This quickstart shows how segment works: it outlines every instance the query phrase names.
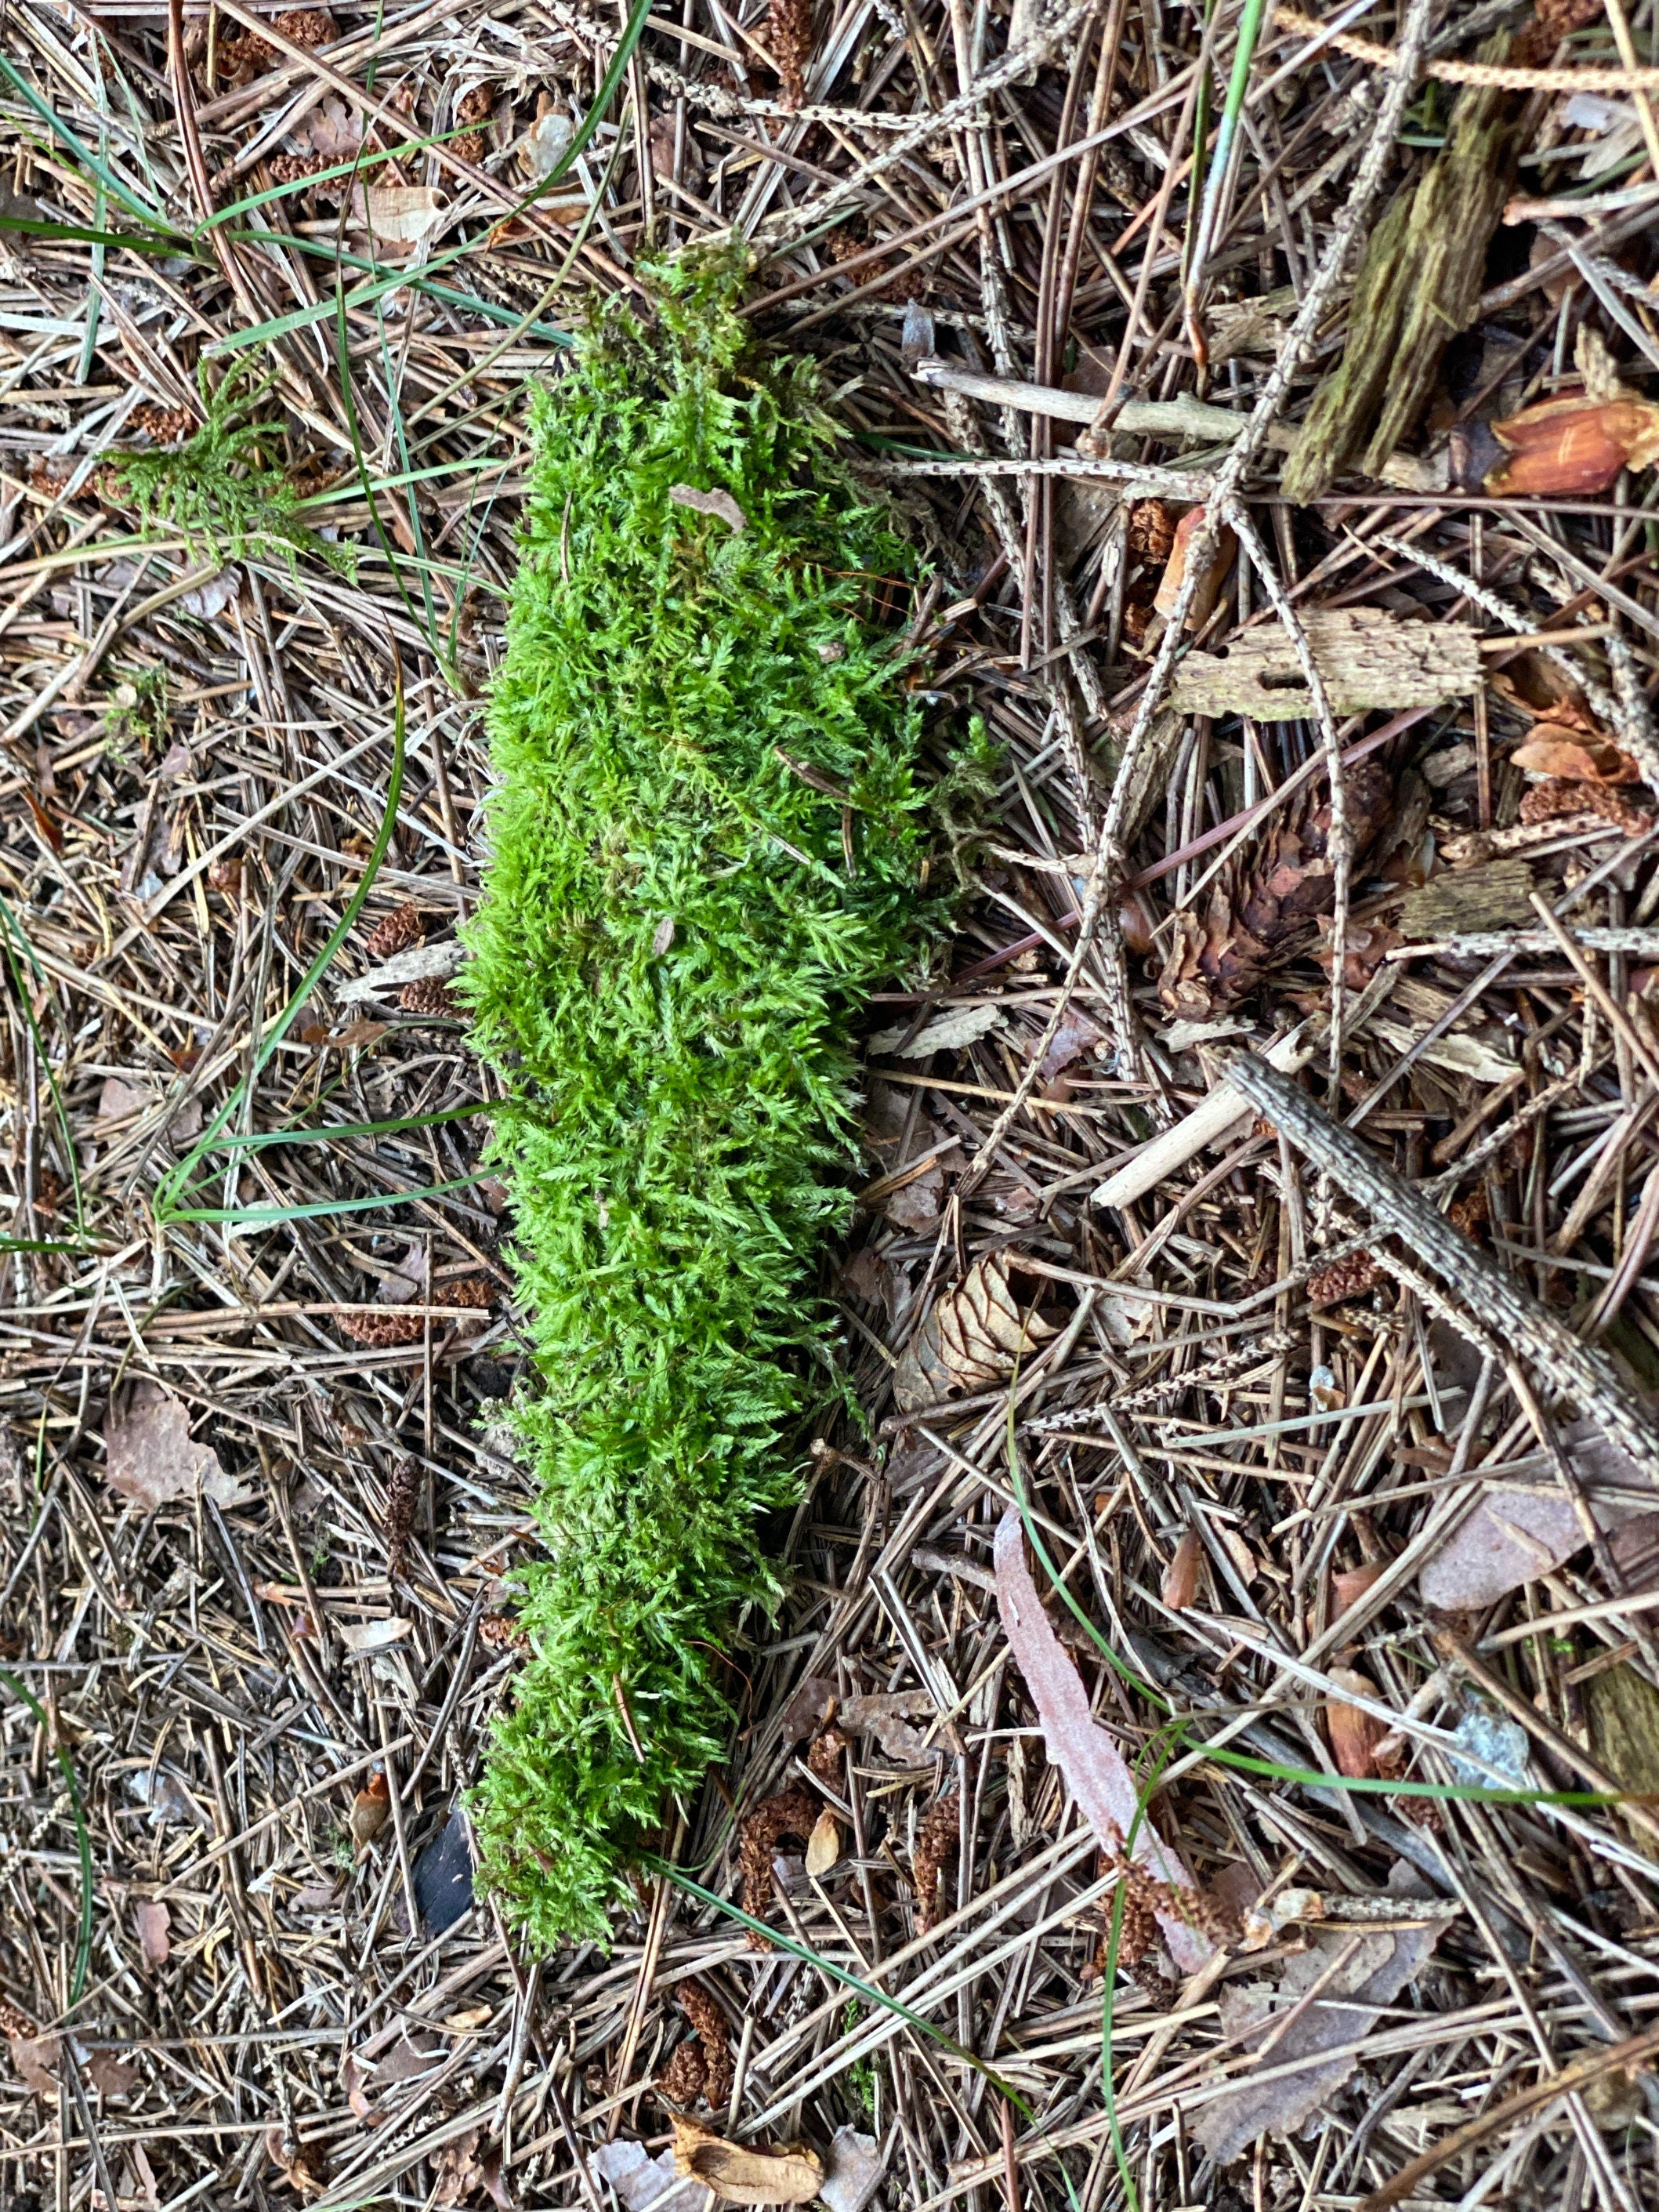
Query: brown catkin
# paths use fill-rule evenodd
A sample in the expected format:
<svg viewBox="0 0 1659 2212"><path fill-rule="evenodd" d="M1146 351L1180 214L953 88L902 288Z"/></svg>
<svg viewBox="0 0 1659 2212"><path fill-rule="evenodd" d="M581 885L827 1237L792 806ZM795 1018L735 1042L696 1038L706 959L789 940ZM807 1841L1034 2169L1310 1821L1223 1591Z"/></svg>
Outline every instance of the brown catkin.
<svg viewBox="0 0 1659 2212"><path fill-rule="evenodd" d="M811 0L771 0L767 19L764 42L780 77L785 106L791 109L799 108L806 100L805 69L811 54L812 42Z"/></svg>
<svg viewBox="0 0 1659 2212"><path fill-rule="evenodd" d="M1379 1269L1374 1255L1362 1251L1334 1262L1310 1274L1307 1285L1310 1302L1314 1307L1326 1307L1358 1297L1370 1291L1377 1280Z"/></svg>
<svg viewBox="0 0 1659 2212"><path fill-rule="evenodd" d="M426 1323L422 1315L393 1313L379 1310L362 1310L337 1316L340 1328L356 1343L370 1349L388 1349L421 1340Z"/></svg>
<svg viewBox="0 0 1659 2212"><path fill-rule="evenodd" d="M495 103L493 88L482 84L474 86L461 95L454 106L455 121L470 125L481 125L489 120ZM482 161L487 149L487 135L482 128L472 128L450 140L450 146L457 159L474 167Z"/></svg>
<svg viewBox="0 0 1659 2212"><path fill-rule="evenodd" d="M336 34L333 17L325 9L287 9L272 17L272 27L292 42L310 50L330 44Z"/></svg>
<svg viewBox="0 0 1659 2212"><path fill-rule="evenodd" d="M425 928L418 908L413 901L407 901L380 921L369 932L364 941L365 951L376 960L386 960L422 941Z"/></svg>
<svg viewBox="0 0 1659 2212"><path fill-rule="evenodd" d="M806 1788L798 1785L761 1802L742 1822L739 1854L744 1910L755 1920L763 1917L771 1903L773 1889L773 1856L779 1842L786 1836L793 1836L805 1844L816 1820L817 1807ZM770 1948L767 1938L752 1929L747 1938L750 1948L763 1951Z"/></svg>
<svg viewBox="0 0 1659 2212"><path fill-rule="evenodd" d="M955 1792L936 1802L925 1818L913 1857L912 1877L916 1896L916 1924L918 1934L928 1933L941 1916L939 1896L941 1875L958 1854L960 1834L960 1799Z"/></svg>
<svg viewBox="0 0 1659 2212"><path fill-rule="evenodd" d="M394 1585L404 1578L406 1567L408 1542L412 1531L420 1486L420 1469L414 1457L406 1455L396 1463L386 1484L386 1531L388 1584Z"/></svg>
<svg viewBox="0 0 1659 2212"><path fill-rule="evenodd" d="M404 985L399 992L398 1002L401 1010L429 1019L460 1019L463 1010L446 981L437 976L416 979Z"/></svg>
<svg viewBox="0 0 1659 2212"><path fill-rule="evenodd" d="M678 2002L697 2033L705 2063L702 2090L713 2111L717 2112L726 2105L733 2087L734 2073L727 2022L724 2011L713 1994L694 1980L678 1984L675 1994Z"/></svg>

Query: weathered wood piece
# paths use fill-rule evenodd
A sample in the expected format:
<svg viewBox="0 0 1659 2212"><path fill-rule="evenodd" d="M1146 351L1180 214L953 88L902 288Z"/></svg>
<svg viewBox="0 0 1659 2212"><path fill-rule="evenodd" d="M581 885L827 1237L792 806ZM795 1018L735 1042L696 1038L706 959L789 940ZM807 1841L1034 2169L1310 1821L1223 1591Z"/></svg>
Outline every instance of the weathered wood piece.
<svg viewBox="0 0 1659 2212"><path fill-rule="evenodd" d="M1458 97L1447 143L1413 188L1400 194L1371 234L1356 283L1344 356L1317 391L1281 480L1285 495L1301 504L1323 495L1338 475L1353 467L1375 477L1412 427L1432 386L1446 343L1471 322L1478 307L1487 249L1510 187L1520 103L1513 93L1471 86ZM1480 49L1482 61L1501 62L1509 52L1509 33L1501 33Z"/></svg>
<svg viewBox="0 0 1659 2212"><path fill-rule="evenodd" d="M1532 920L1531 895L1534 886L1531 869L1522 859L1498 859L1477 866L1449 872L1408 892L1402 903L1399 924L1403 936L1411 940L1429 941L1465 932L1490 932L1508 924Z"/></svg>
<svg viewBox="0 0 1659 2212"><path fill-rule="evenodd" d="M1471 624L1404 623L1382 609L1308 610L1301 618L1334 714L1344 715L1376 708L1394 710L1437 705L1478 692L1483 681L1477 630ZM1219 655L1194 652L1182 662L1172 694L1174 706L1188 713L1247 714L1260 721L1310 717L1316 711L1294 648L1278 623L1244 631Z"/></svg>

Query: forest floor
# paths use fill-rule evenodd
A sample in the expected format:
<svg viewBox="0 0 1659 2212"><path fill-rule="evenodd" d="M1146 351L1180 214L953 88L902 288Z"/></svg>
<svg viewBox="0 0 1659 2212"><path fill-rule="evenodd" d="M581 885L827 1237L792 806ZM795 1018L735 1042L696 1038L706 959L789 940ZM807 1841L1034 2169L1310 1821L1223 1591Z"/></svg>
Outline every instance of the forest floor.
<svg viewBox="0 0 1659 2212"><path fill-rule="evenodd" d="M746 2151L811 2145L831 2212L1659 2207L1659 1456L1648 1407L1659 1384L1657 547L1656 0L1346 9L1334 34L1291 9L1141 0L693 0L658 17L540 0L270 9L267 0L10 0L0 47L0 684L8 1237L0 1335L0 2197L8 2212L489 2204L702 2212L664 2154L675 2112ZM517 1662L510 1573L536 1538L502 1410L525 1374L499 1187L478 1179L473 1108L492 1097L447 986L479 885L487 684L499 658L527 453L526 394L649 255L736 230L751 242L757 338L811 355L858 464L900 501L932 573L904 617L937 748L981 714L1003 764L959 928L927 982L871 1010L866 1181L823 1285L867 1424L809 1436L783 1614L736 1638L731 1753L669 1841L714 1899L748 1904L775 1943L657 1875L599 1949L532 1957L468 1875L465 1802ZM1090 1819L1100 1802L1150 1805L1123 1861ZM1018 1513L1065 1605L1027 1600ZM1224 1055L1273 1042L1299 1083L1238 1072Z"/></svg>

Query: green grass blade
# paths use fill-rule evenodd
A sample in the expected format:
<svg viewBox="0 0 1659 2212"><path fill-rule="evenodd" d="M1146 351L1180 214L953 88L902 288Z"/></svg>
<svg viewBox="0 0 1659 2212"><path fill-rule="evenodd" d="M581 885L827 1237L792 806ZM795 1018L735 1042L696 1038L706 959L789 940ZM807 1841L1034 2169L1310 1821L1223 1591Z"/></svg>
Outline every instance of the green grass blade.
<svg viewBox="0 0 1659 2212"><path fill-rule="evenodd" d="M0 52L0 72L74 155L82 167L149 228L172 237L177 235L163 215L136 197L59 117L3 55Z"/></svg>

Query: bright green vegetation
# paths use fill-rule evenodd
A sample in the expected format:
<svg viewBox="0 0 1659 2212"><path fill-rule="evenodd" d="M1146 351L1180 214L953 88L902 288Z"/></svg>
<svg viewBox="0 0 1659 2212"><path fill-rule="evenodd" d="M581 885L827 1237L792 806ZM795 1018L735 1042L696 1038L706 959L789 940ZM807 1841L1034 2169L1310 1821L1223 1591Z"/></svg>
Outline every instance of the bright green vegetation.
<svg viewBox="0 0 1659 2212"><path fill-rule="evenodd" d="M246 558L252 552L276 550L292 565L301 553L314 556L344 574L355 569L356 548L326 542L301 520L301 494L276 458L284 434L280 422L251 419L274 380L254 383L233 372L213 388L200 379L204 419L201 428L176 448L116 454L107 464L118 493L136 508L142 528L168 530L222 560Z"/></svg>
<svg viewBox="0 0 1659 2212"><path fill-rule="evenodd" d="M841 464L805 364L750 358L728 267L665 270L654 321L614 312L536 410L536 459L504 665L492 699L491 853L466 975L479 1046L509 1087L489 1156L511 1185L515 1262L541 1379L514 1415L536 1476L547 1559L526 1574L522 1620L532 1643L475 1807L487 1876L538 1940L603 1936L631 1851L722 1753L744 1675L731 1661L739 1615L778 1596L762 1522L797 1498L801 1420L836 1385L811 1279L823 1234L846 1218L855 1103L848 1022L872 988L915 962L927 937L927 854L935 834L915 775L921 723L879 608L915 563ZM742 525L673 499L684 487L734 499Z"/></svg>

